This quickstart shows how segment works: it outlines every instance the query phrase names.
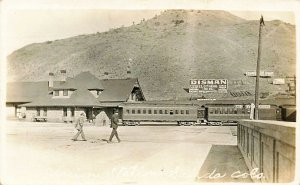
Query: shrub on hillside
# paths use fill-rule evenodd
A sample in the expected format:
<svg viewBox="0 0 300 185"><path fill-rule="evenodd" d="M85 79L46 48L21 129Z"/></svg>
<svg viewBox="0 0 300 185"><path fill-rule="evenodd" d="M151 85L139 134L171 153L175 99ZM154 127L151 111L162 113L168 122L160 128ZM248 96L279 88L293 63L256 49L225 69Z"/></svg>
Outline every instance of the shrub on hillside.
<svg viewBox="0 0 300 185"><path fill-rule="evenodd" d="M176 20L174 21L175 20L171 21L175 23L175 26L180 25L178 24L184 23L184 20Z"/></svg>

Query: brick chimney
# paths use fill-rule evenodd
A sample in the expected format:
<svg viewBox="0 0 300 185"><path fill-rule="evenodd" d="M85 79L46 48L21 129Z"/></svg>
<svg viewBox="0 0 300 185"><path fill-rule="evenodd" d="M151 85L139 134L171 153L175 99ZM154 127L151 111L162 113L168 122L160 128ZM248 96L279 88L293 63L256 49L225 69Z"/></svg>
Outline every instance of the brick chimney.
<svg viewBox="0 0 300 185"><path fill-rule="evenodd" d="M66 80L66 70L60 70L61 76L61 82L65 82Z"/></svg>
<svg viewBox="0 0 300 185"><path fill-rule="evenodd" d="M48 84L48 88L53 88L53 87L54 73L50 72L49 73L49 79Z"/></svg>

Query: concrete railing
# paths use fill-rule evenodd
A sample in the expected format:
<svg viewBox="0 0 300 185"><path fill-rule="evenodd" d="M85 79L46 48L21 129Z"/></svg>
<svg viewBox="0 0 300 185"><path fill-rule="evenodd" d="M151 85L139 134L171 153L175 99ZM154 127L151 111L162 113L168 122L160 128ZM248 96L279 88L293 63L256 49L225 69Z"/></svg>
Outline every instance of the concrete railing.
<svg viewBox="0 0 300 185"><path fill-rule="evenodd" d="M250 171L252 178L255 182L292 182L294 178L295 174L295 133L296 123L292 122L266 121L267 120L241 120L238 125L238 132L237 136L238 142L238 146Z"/></svg>

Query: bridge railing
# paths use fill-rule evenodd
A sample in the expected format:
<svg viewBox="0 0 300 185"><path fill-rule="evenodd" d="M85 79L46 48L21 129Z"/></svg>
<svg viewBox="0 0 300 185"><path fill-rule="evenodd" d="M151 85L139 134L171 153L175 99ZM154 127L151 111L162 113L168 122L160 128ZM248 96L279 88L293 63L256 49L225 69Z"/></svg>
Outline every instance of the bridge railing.
<svg viewBox="0 0 300 185"><path fill-rule="evenodd" d="M243 120L239 122L238 127L237 140L238 138L238 146L250 171L253 173L254 178L251 178L256 182L283 182L281 183L291 182L294 180L295 172L295 133L296 123L292 122L266 121L267 120ZM258 176L259 173L262 177Z"/></svg>

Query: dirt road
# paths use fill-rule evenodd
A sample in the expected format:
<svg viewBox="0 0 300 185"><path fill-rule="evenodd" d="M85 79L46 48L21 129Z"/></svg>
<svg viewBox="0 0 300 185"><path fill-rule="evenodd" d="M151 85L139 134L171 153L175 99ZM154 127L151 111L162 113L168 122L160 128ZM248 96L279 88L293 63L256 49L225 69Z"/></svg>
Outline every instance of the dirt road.
<svg viewBox="0 0 300 185"><path fill-rule="evenodd" d="M71 141L72 136L75 134L73 125L60 123L33 123L27 122L9 121L6 125L5 130L6 140L4 141L2 179L3 184L28 184L32 185L39 184L128 184L198 184L195 179L212 145L236 145L236 136L233 136L229 127L188 126L122 126L117 129L122 142L117 144L116 138L111 145L101 140L109 137L111 130L109 127L99 127L88 125L83 128L88 141Z"/></svg>

